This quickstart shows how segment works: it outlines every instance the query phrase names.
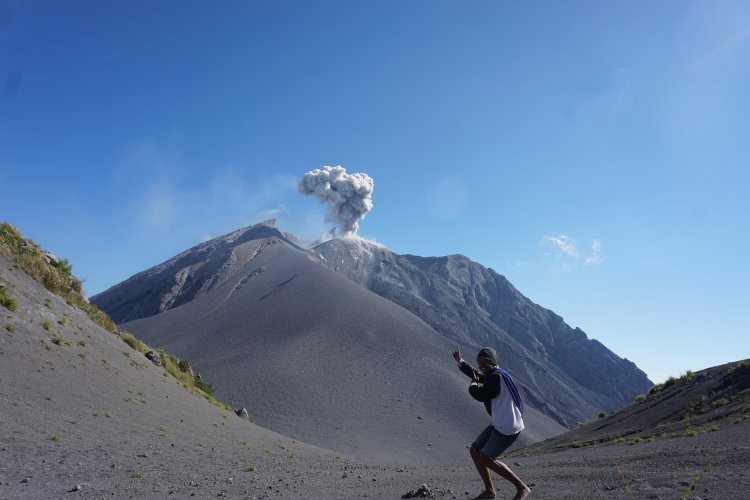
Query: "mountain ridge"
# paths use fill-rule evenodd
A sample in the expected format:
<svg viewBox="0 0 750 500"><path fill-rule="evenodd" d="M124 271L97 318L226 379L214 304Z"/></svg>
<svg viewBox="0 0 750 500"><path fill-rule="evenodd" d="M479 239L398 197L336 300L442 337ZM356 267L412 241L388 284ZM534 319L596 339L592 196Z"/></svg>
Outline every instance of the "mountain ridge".
<svg viewBox="0 0 750 500"><path fill-rule="evenodd" d="M530 404L568 429L602 410L611 411L632 400L635 394L646 391L651 383L633 363L620 358L597 341L588 339L582 330L568 327L560 316L526 299L506 278L460 254L442 257L425 257L395 254L382 245L355 238L329 240L308 251L298 245L271 220L245 227L195 246L92 297L91 301L110 314L118 324L156 316L190 303L231 282L229 296L244 287L256 286L265 268L256 266L244 275L239 271L276 246L292 248L312 264L323 266L416 316L438 335L445 346L459 345L469 358L477 346L492 345L498 349L501 361L518 379ZM311 300L310 291L291 284L301 302ZM580 359L580 352L597 358L596 362ZM179 333L162 331L162 339L171 338ZM278 275L277 287L290 278ZM159 345L159 338L146 338ZM355 321L354 328L363 327Z"/></svg>

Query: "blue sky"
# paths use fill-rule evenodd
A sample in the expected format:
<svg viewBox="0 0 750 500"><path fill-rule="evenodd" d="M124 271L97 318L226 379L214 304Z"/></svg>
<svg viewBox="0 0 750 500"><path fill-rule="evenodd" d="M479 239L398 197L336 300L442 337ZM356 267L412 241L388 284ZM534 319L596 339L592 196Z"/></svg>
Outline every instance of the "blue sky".
<svg viewBox="0 0 750 500"><path fill-rule="evenodd" d="M274 216L284 230L312 239L326 230L323 205L296 192L296 182L306 171L325 165L342 165L352 172L364 172L375 179L374 208L362 223L360 233L404 254L435 255L462 253L508 277L523 293L638 365L654 380L749 356L750 155L750 5L746 2L524 2L225 2L47 2L0 0L0 218L72 262L89 293L96 293L205 239Z"/></svg>

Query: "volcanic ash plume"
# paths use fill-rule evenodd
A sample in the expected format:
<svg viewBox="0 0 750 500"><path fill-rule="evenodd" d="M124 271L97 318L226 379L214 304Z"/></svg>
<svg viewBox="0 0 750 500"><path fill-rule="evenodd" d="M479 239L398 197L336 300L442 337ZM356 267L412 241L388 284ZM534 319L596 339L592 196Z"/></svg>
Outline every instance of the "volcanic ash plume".
<svg viewBox="0 0 750 500"><path fill-rule="evenodd" d="M374 187L374 180L366 174L362 173L347 174L345 168L338 166L326 166L306 173L298 186L299 192L306 195L313 195L323 202L328 204L329 209L325 221L338 223L346 236L355 234L359 227L359 223L373 207L372 194Z"/></svg>

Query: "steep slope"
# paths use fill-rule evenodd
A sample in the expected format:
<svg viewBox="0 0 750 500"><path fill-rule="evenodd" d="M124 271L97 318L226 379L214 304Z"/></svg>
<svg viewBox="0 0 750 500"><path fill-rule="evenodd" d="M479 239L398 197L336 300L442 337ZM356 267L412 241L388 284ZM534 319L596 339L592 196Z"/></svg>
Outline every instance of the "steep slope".
<svg viewBox="0 0 750 500"><path fill-rule="evenodd" d="M298 249L277 236L247 241L232 247L238 266L224 281L189 302L156 315L121 325L151 343L190 360L203 376L217 383L217 396L237 406L246 406L257 422L283 434L321 446L365 457L441 463L465 458L465 446L488 421L483 409L466 394L467 380L457 370L450 356L452 345L413 314L320 265L308 252ZM531 407L526 415L530 425L521 445L550 436L565 430Z"/></svg>
<svg viewBox="0 0 750 500"><path fill-rule="evenodd" d="M588 339L583 331L569 327L560 316L535 304L525 297L504 277L460 255L430 258L396 254L384 247L358 239L336 239L320 244L312 250L326 266L414 313L446 338L473 349L483 345L496 345L500 349L502 362L520 374L530 394L541 403L546 403L545 411L567 425L585 420L602 409L611 410L618 408L652 385L644 373L631 362L616 355L596 340Z"/></svg>
<svg viewBox="0 0 750 500"><path fill-rule="evenodd" d="M271 220L251 226L242 228L228 234L200 244L176 256L161 264L139 273L99 294L92 296L90 300L109 315L118 324L156 314L188 302L207 293L235 275L239 269L267 246L283 241L295 247L276 227L275 221Z"/></svg>
<svg viewBox="0 0 750 500"><path fill-rule="evenodd" d="M634 402L612 414L604 416L575 429L525 449L525 453L536 453L574 447L586 447L615 442L634 444L684 437L693 437L698 434L711 433L743 423L750 418L750 360L746 360L708 368L695 373L689 372L678 379L672 378L667 383L654 386L648 394L638 396Z"/></svg>
<svg viewBox="0 0 750 500"><path fill-rule="evenodd" d="M279 495L282 490L285 497L351 497L350 484L330 482L330 472L343 464L363 471L368 468L348 459L342 462L333 453L275 434L214 405L183 388L180 383L127 345L118 336L102 329L80 310L69 306L62 298L50 292L0 255L0 287L16 303L12 310L0 306L0 408L0 498L62 498L78 485L83 497L145 498L230 496L235 497ZM375 484L369 489L377 495Z"/></svg>

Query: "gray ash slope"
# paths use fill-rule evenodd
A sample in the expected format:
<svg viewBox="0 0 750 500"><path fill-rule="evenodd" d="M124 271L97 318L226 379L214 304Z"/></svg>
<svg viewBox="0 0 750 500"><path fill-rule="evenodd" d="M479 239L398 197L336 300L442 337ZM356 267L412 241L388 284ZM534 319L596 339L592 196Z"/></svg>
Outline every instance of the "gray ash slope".
<svg viewBox="0 0 750 500"><path fill-rule="evenodd" d="M266 225L244 232L218 251L224 264L196 259L194 276L204 269L225 269L209 286L188 277L180 282L193 299L153 316L121 324L146 342L188 359L204 378L215 385L217 397L234 405L247 407L254 421L279 433L320 446L373 459L409 461L413 463L445 463L465 459L466 446L489 420L482 407L467 395L467 379L459 373L450 356L452 345L413 314L321 265L310 253L290 245L279 233L267 238ZM527 413L529 428L519 446L560 433L564 428L531 407ZM182 300L181 292L168 282L165 286L175 301ZM191 262L184 253L176 259L179 265ZM260 239L241 237L260 229ZM106 301L93 300L106 308Z"/></svg>
<svg viewBox="0 0 750 500"><path fill-rule="evenodd" d="M115 336L95 325L84 313L69 306L0 256L0 283L19 306L15 312L0 308L0 498L167 498L209 497L250 498L397 498L424 483L431 485L435 498L467 498L481 491L481 482L466 457L466 465L452 467L368 462L309 446L254 425L212 405L182 387ZM725 386L726 367L706 371L712 378L696 373L695 380L669 388L635 406L586 427L585 435L575 434L582 448L556 440L523 450L506 460L532 487L534 499L681 498L747 499L750 421L742 377ZM635 427L657 425L657 440L632 446L607 439L596 446L586 441L596 427L607 424L605 436L630 430L630 418L637 415L649 415ZM663 415L680 415L673 401L688 402L698 417L683 423L698 430L694 438L668 429L668 437L661 440ZM512 486L496 478L499 496L511 498ZM725 424L727 410L739 415ZM720 421L719 429L712 432L705 426ZM42 327L45 320L54 325L51 332ZM726 404L713 404L714 398L731 400ZM59 346L51 341L55 333L62 339ZM702 413L695 400L709 408ZM65 324L56 323L67 313ZM68 493L77 484L82 490ZM658 415L649 413L659 406Z"/></svg>
<svg viewBox="0 0 750 500"><path fill-rule="evenodd" d="M220 397L248 406L259 422L275 430L336 449L414 458L458 456L440 445L448 437L468 440L485 418L480 408L468 410L464 383L445 355L454 345L460 345L468 358L480 345L495 345L501 353L502 361L520 381L530 407L527 438L535 440L555 434L600 412L618 408L651 385L642 372L578 330L571 329L555 314L534 304L517 292L503 277L461 256L430 258L397 255L384 248L357 240L333 240L306 252L268 221L198 245L91 298L92 302L146 340L192 361L219 389ZM365 423L386 436L373 447L356 429ZM418 425L428 418L441 423L420 433ZM409 424L399 434L390 430L393 419ZM289 365L304 366L303 376L288 376ZM359 374L357 366L368 367Z"/></svg>
<svg viewBox="0 0 750 500"><path fill-rule="evenodd" d="M559 315L534 303L524 296L504 277L462 255L439 257L424 257L396 254L384 247L356 239L343 240L337 239L320 244L312 250L324 264L359 284L411 311L446 338L472 350L485 345L497 346L503 364L522 380L526 392L533 402L546 413L568 427L585 420L601 410L611 411L631 402L634 396L647 390L652 384L644 373L633 362L621 358L578 328L570 328Z"/></svg>

